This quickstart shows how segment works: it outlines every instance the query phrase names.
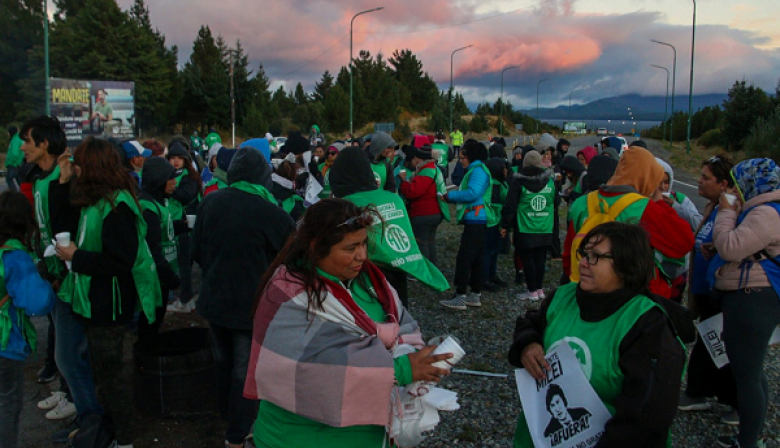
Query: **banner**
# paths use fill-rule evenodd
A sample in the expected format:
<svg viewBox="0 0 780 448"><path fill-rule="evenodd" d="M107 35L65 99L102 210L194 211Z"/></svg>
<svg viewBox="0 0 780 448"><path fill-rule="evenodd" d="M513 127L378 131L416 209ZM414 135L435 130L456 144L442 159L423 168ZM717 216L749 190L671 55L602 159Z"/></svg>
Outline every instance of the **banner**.
<svg viewBox="0 0 780 448"><path fill-rule="evenodd" d="M134 82L77 80L57 78L51 78L51 114L58 118L67 137L68 146L76 146L90 136L106 138L113 137L120 139L134 137Z"/></svg>
<svg viewBox="0 0 780 448"><path fill-rule="evenodd" d="M709 353L715 365L720 368L730 363L722 336L723 330L723 313L718 314L697 324L697 330ZM769 345L780 344L780 327L776 327L770 338Z"/></svg>
<svg viewBox="0 0 780 448"><path fill-rule="evenodd" d="M561 344L544 355L551 369L547 373L547 377L540 381L536 380L524 369L515 369L516 383L523 407L523 411L535 448L586 448L595 446L602 435L606 424L612 416L586 378L579 362L571 347L567 344Z"/></svg>

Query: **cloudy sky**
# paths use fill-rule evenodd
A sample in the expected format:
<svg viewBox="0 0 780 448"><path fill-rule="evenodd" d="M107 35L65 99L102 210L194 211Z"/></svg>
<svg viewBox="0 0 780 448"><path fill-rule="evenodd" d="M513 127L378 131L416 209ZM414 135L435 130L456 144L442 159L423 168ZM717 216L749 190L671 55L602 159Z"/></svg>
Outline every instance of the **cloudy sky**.
<svg viewBox="0 0 780 448"><path fill-rule="evenodd" d="M395 49L409 48L423 61L424 67L443 90L449 86L450 51L472 43L473 47L455 54L455 85L471 104L499 97L501 69L515 64L520 67L505 72L505 97L518 107L535 107L537 80L551 78L540 87L541 106L568 104L570 93L574 104L620 94L664 95L667 75L649 64L672 67L672 49L650 42L650 38L665 41L677 46L677 95L688 93L693 3L682 0L277 0L265 1L237 0L146 0L153 22L180 51L181 62L186 61L201 23L230 42L240 39L254 66L262 62L275 87L283 83L289 90L299 81L310 91L325 69L335 72L349 61L349 23L354 13L383 5L384 9L355 19L354 53L361 49L390 56ZM735 80L744 79L772 92L780 79L780 11L775 0L698 0L694 94L725 93ZM127 9L133 0L119 0L120 7Z"/></svg>

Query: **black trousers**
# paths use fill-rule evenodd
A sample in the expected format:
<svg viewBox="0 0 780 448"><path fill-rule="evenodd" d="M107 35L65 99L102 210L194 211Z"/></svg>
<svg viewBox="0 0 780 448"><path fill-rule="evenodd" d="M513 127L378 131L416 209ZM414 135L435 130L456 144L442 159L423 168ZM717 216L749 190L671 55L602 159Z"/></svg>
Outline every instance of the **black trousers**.
<svg viewBox="0 0 780 448"><path fill-rule="evenodd" d="M454 281L457 294L466 294L470 285L472 292L477 293L481 292L481 287L484 282L483 273L483 266L487 227L485 223L466 223L461 237L460 244L456 260L455 277Z"/></svg>
<svg viewBox="0 0 780 448"><path fill-rule="evenodd" d="M156 308L155 312L156 318L154 322L150 324L147 319L145 313L141 312L138 321L138 341L145 342L156 337L163 322L166 311L166 305L169 292L169 288L161 286L161 292L163 299L163 303L161 307Z"/></svg>
<svg viewBox="0 0 780 448"><path fill-rule="evenodd" d="M519 255L523 263L526 282L528 291L536 291L543 288L543 284L545 273L545 268L546 258L549 247L545 246L530 248L518 248Z"/></svg>

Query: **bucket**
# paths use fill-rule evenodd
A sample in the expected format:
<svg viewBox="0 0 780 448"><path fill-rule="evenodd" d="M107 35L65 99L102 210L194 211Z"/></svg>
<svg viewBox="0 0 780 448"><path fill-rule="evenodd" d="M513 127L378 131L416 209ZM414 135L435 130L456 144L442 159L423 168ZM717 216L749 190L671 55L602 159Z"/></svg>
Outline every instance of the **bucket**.
<svg viewBox="0 0 780 448"><path fill-rule="evenodd" d="M137 411L150 416L161 418L196 418L216 411L215 394L214 361L211 348L208 328L184 328L160 333L156 338L143 344L137 342L133 348L134 365L133 386L134 405Z"/></svg>

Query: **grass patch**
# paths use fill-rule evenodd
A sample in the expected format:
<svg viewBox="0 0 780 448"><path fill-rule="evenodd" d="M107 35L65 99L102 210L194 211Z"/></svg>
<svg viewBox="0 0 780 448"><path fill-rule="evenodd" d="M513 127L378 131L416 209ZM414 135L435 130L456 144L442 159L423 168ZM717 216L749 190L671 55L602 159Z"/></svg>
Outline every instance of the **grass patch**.
<svg viewBox="0 0 780 448"><path fill-rule="evenodd" d="M676 170L682 170L695 176L699 175L702 162L712 157L726 153L734 162L742 161L748 158L746 151L727 152L722 148L718 146L707 148L699 146L692 142L690 154L687 153L685 141L680 143L675 143L672 147L664 146L670 153L670 161Z"/></svg>

